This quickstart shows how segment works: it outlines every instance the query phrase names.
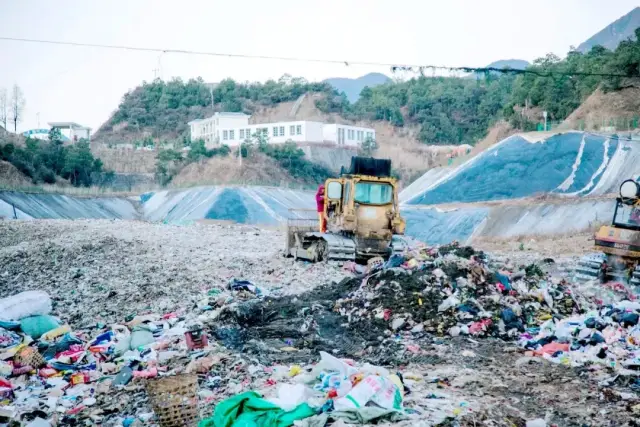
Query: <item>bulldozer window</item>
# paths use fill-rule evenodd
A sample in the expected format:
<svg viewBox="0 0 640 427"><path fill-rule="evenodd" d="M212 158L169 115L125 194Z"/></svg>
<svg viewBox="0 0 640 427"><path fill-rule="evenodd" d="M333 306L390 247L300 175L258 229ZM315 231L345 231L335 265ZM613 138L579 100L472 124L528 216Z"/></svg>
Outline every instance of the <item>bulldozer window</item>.
<svg viewBox="0 0 640 427"><path fill-rule="evenodd" d="M342 195L342 186L340 182L332 181L334 182L329 182L327 188L327 197L330 199L340 199Z"/></svg>
<svg viewBox="0 0 640 427"><path fill-rule="evenodd" d="M346 206L348 202L349 203L351 188L351 184L350 182L346 182L345 185L344 197L343 202L345 205Z"/></svg>
<svg viewBox="0 0 640 427"><path fill-rule="evenodd" d="M627 228L640 229L640 209L635 206L631 206L618 202L614 215L614 219L613 223L618 226Z"/></svg>
<svg viewBox="0 0 640 427"><path fill-rule="evenodd" d="M389 184L385 183L363 182L358 182L355 187L355 202L359 203L377 205L391 204L393 196L393 187Z"/></svg>

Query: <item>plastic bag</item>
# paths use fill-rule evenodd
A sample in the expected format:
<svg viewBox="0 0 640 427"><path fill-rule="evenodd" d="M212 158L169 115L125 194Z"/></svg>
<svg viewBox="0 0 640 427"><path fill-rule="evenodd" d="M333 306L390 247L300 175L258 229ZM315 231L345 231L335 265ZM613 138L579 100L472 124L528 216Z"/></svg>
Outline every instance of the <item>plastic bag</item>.
<svg viewBox="0 0 640 427"><path fill-rule="evenodd" d="M401 409L402 405L402 396L397 386L390 379L373 375L366 377L359 383L344 397L334 401L334 406L336 410L345 410L363 407L370 401L383 408L390 409Z"/></svg>
<svg viewBox="0 0 640 427"><path fill-rule="evenodd" d="M115 340L115 345L114 350L116 354L121 355L130 349L131 338L131 334L129 330L126 326L120 325L113 325L112 329Z"/></svg>
<svg viewBox="0 0 640 427"><path fill-rule="evenodd" d="M59 321L55 318L48 315L38 315L36 316L32 316L21 319L21 328L24 333L35 339L40 338L44 334L59 327L60 325Z"/></svg>
<svg viewBox="0 0 640 427"><path fill-rule="evenodd" d="M354 374L358 373L358 370L352 366L349 365L343 361L325 352L320 352L321 359L319 363L314 367L314 371L317 377L322 371L329 372L339 372L342 376L349 377Z"/></svg>
<svg viewBox="0 0 640 427"><path fill-rule="evenodd" d="M280 384L277 393L277 397L268 400L281 408L285 411L290 411L294 409L299 405L307 401L310 396L305 386L301 384L292 385L290 384Z"/></svg>
<svg viewBox="0 0 640 427"><path fill-rule="evenodd" d="M147 325L141 325L135 327L131 333L130 348L133 350L155 342L155 339L150 329Z"/></svg>
<svg viewBox="0 0 640 427"><path fill-rule="evenodd" d="M50 297L45 291L26 291L7 298L0 299L0 319L5 320L20 320L27 317L41 315L47 315L51 313L52 309L52 302Z"/></svg>
<svg viewBox="0 0 640 427"><path fill-rule="evenodd" d="M442 312L454 307L455 307L461 302L457 299L455 294L453 294L443 301L438 307L438 312Z"/></svg>

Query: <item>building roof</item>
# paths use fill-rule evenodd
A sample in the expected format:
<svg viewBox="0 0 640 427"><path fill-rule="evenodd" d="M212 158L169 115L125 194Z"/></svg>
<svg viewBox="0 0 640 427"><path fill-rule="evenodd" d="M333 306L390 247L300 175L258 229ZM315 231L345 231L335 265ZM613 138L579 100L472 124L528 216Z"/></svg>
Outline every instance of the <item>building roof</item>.
<svg viewBox="0 0 640 427"><path fill-rule="evenodd" d="M84 129L91 130L91 128L89 127L83 126L77 123L73 122L49 122L48 125L55 128L66 129L70 128L79 129Z"/></svg>

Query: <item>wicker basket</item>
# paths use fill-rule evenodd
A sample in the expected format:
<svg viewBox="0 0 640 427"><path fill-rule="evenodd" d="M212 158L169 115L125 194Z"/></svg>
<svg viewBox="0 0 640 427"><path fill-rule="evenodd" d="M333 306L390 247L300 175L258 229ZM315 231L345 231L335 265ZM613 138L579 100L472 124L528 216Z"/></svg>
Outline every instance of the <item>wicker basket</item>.
<svg viewBox="0 0 640 427"><path fill-rule="evenodd" d="M158 420L161 427L187 427L195 426L198 421L198 401L197 394L198 386L197 375L193 374L185 374L183 375L173 376L147 381L146 388L151 403Z"/></svg>
<svg viewBox="0 0 640 427"><path fill-rule="evenodd" d="M44 366L46 362L41 354L35 348L31 347L25 347L17 352L14 357L14 361L19 367L30 366L36 369Z"/></svg>

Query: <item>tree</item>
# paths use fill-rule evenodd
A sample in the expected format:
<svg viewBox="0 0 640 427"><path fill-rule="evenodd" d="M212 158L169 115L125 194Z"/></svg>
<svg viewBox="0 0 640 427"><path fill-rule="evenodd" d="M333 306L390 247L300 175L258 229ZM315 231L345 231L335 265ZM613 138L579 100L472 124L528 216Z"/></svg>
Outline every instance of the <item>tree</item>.
<svg viewBox="0 0 640 427"><path fill-rule="evenodd" d="M48 136L50 142L56 144L62 144L62 135L60 129L55 127L50 129Z"/></svg>
<svg viewBox="0 0 640 427"><path fill-rule="evenodd" d="M369 136L365 138L365 139L362 143L360 148L361 148L362 153L366 155L367 156L371 156L378 148L377 142L371 137Z"/></svg>
<svg viewBox="0 0 640 427"><path fill-rule="evenodd" d="M7 122L9 115L9 111L8 94L6 88L0 88L0 122L5 130L7 129Z"/></svg>
<svg viewBox="0 0 640 427"><path fill-rule="evenodd" d="M101 167L101 162L97 165L88 145L90 144L78 142L68 149L63 172L65 177L75 186L89 186L92 184L91 175L96 167Z"/></svg>
<svg viewBox="0 0 640 427"><path fill-rule="evenodd" d="M21 121L22 119L25 103L26 102L22 91L18 85L14 84L12 89L11 106L12 119L14 123L14 132L17 132L17 123Z"/></svg>

